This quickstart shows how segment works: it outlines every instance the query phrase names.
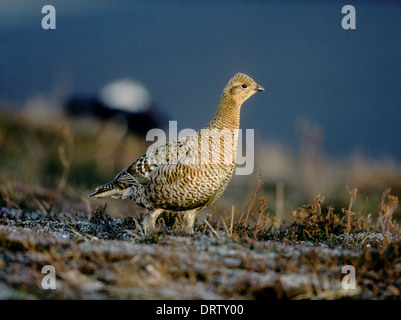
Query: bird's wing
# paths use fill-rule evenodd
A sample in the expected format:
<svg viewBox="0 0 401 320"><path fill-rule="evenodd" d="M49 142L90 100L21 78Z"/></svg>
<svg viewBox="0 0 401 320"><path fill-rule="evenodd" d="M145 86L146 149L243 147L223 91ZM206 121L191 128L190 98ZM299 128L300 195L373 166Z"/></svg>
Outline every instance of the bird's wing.
<svg viewBox="0 0 401 320"><path fill-rule="evenodd" d="M135 170L135 167L131 168L131 165L130 167L122 171L115 177L114 181L117 182L124 184L132 185L133 184L146 184L150 182L150 179L144 175L140 173Z"/></svg>
<svg viewBox="0 0 401 320"><path fill-rule="evenodd" d="M184 158L188 161L188 156L190 150L192 155L197 150L193 147L197 141L196 136L188 136L183 138L176 140L156 148L148 152L141 157L127 168L119 173L115 178L114 181L129 185L132 184L148 184L151 180L152 175L160 169L160 167L167 168L174 168L178 163L182 164ZM171 170L165 170L165 173L169 172Z"/></svg>

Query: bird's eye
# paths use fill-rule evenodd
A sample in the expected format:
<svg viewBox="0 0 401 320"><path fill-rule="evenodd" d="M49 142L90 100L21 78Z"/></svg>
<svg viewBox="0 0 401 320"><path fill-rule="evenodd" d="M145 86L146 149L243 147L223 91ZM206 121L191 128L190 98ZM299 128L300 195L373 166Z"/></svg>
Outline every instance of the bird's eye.
<svg viewBox="0 0 401 320"><path fill-rule="evenodd" d="M244 89L248 87L247 84L242 84L242 88L244 88Z"/></svg>

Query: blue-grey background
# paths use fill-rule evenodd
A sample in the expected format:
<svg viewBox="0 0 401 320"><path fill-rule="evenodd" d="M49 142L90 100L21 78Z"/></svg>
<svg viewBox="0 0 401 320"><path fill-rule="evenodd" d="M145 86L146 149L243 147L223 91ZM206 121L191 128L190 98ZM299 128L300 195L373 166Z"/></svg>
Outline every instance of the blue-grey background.
<svg viewBox="0 0 401 320"><path fill-rule="evenodd" d="M393 157L401 162L400 130L401 110L401 7L400 2L376 1L178 1L150 0L144 1L70 1L0 0L0 99L9 102L17 107L36 94L48 95L57 92L91 94L108 82L129 76L144 83L150 90L158 106L168 114L169 119L178 121L179 129L189 128L200 129L213 115L223 88L234 73L245 72L266 88L266 93L256 95L243 106L241 128L255 128L255 134L260 140L277 141L295 149L299 146L298 119L306 119L324 135L324 150L326 154L341 157L357 151L371 158ZM341 7L350 3L356 7L356 30L343 30ZM41 7L51 3L56 9L56 30L43 30Z"/></svg>

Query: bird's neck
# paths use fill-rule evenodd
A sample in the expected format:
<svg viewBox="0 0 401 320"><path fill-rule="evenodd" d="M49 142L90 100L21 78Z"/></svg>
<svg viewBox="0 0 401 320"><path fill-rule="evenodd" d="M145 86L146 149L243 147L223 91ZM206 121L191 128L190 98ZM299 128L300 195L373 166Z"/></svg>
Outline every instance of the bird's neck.
<svg viewBox="0 0 401 320"><path fill-rule="evenodd" d="M205 128L206 129L216 129L220 130L225 129L239 129L240 114L241 104L228 97L223 94L220 101L215 114L213 118Z"/></svg>

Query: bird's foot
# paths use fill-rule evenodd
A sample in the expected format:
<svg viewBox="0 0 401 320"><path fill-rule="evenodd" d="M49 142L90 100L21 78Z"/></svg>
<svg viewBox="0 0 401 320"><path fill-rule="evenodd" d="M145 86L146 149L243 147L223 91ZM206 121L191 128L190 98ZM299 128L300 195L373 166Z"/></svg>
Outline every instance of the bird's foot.
<svg viewBox="0 0 401 320"><path fill-rule="evenodd" d="M182 232L187 235L190 235L194 233L194 224L196 215L196 211L189 211L184 214L184 219L183 223Z"/></svg>
<svg viewBox="0 0 401 320"><path fill-rule="evenodd" d="M147 235L151 234L152 232L155 228L155 223L157 219L157 217L164 211L159 209L154 211L153 212L148 214L144 219L142 223L144 234Z"/></svg>

